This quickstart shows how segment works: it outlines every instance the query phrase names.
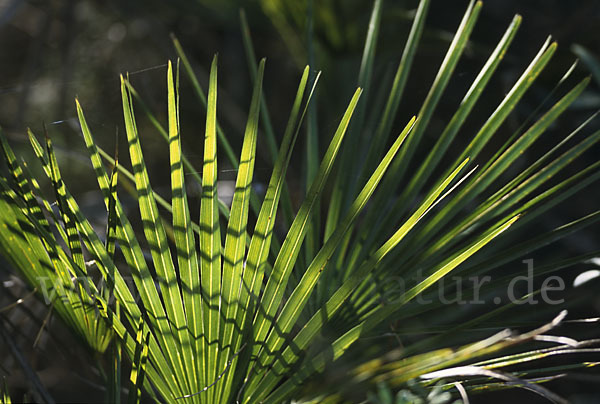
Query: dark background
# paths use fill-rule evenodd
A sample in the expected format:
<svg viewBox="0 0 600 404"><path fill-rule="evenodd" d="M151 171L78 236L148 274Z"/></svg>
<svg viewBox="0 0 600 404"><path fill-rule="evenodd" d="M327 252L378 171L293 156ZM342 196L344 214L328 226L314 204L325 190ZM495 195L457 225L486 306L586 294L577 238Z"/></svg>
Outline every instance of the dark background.
<svg viewBox="0 0 600 404"><path fill-rule="evenodd" d="M168 34L173 33L179 38L205 88L212 55L219 52L219 120L238 151L252 88L239 25L239 9L242 4L247 14L257 55L266 57L265 94L277 135L283 131L299 76L306 62L304 8L300 1L138 0L0 0L0 125L17 151L26 159L32 157L24 130L29 126L39 137L44 121L57 146L66 181L85 209L101 223L103 211L79 133L73 99L78 96L97 141L108 151L113 150L116 130L124 134L118 74L129 72L133 84L160 120L166 123L165 82L166 61L177 57ZM483 98L479 106L481 118L465 130L476 130L509 89L550 33L559 44L557 54L498 135L510 135L540 102L575 60L574 44L600 56L600 0L486 0L468 48L425 136L436 137L516 12L523 16L523 23L492 84L492 96ZM321 134L330 133L355 87L372 2L355 0L317 0L315 33L317 62L315 68L323 71L318 97ZM20 331L18 341L56 399L92 401L102 393L95 385L100 378L88 369L86 351L69 342L72 337L54 327L55 338L44 337L38 348L30 349L46 311L42 306L31 300L26 316L20 309L0 314ZM418 111L468 3L462 0L433 0L427 25L400 110L397 127ZM374 78L376 89L385 73L397 65L417 1L387 0L383 16ZM199 165L204 115L185 77L181 86L181 120L185 151L193 163ZM589 89L542 143L552 145L600 107L600 76L595 76ZM143 119L139 123L153 185L160 192L168 186L168 157L164 143ZM598 208L598 187L588 189L544 218L543 226L551 228ZM597 226L565 240L560 247L562 257L583 253L598 247ZM576 391L594 391L598 376L584 375L553 384L556 390L573 398ZM1 268L4 285L0 287L0 302L2 307L27 293ZM0 371L18 389L26 390L13 359L1 348ZM534 403L535 395L520 391L480 397L484 401L504 402L515 397ZM264 181L269 172L267 149L259 143L257 182ZM579 63L576 74L581 78L599 65ZM579 168L597 160L597 148L580 162ZM289 178L292 187L301 182L293 170ZM233 180L235 175L224 170L220 175L222 180ZM293 161L297 173L301 172L300 158ZM120 136L120 149L126 151L124 138ZM596 120L588 131L599 126ZM597 300L590 304L599 309Z"/></svg>

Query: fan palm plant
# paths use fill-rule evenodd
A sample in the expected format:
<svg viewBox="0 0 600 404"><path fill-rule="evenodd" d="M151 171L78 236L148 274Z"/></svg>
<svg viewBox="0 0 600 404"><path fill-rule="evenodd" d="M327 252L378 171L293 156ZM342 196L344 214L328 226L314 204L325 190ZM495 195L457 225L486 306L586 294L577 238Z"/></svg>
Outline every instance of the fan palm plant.
<svg viewBox="0 0 600 404"><path fill-rule="evenodd" d="M551 340L557 347L483 360L517 344L539 339L565 319L563 312L548 325L518 336L505 330L485 339L466 340L455 335L516 309L530 294L462 320L439 298L440 284L450 290L458 281L442 283L452 271L464 277L480 276L598 221L598 210L525 242L518 230L600 177L597 162L556 183L551 180L600 139L600 131L589 134L574 145L566 146L585 126L585 121L532 164L516 169L516 160L538 140L587 87L588 77L564 91L573 69L556 86L564 94L553 102L538 118L539 110L488 158L481 157L484 148L551 59L557 46L548 39L510 90L476 133L471 134L463 128L515 36L522 18L514 18L433 145L426 145L425 133L468 42L482 5L471 1L422 106L393 137L394 123L423 30L430 1L421 0L392 85L375 95L372 75L383 0L374 0L357 86L323 156L319 155L313 94L319 78L308 66L303 71L285 131L278 144L262 93L265 59L257 64L247 28L243 31L254 84L239 160L217 121L217 57L212 62L206 95L177 39L173 41L206 115L202 170L195 169L182 151L179 118L179 68L169 62L167 72L167 125L163 126L141 99L127 77L121 77L122 104L131 170L97 146L79 100L76 105L81 130L107 211L106 239L99 237L64 183L49 136L43 147L30 130L29 139L55 194L45 198L36 179L1 138L8 174L0 179L1 252L92 350L102 353L108 349L114 361L106 400L120 401L119 371L121 350L131 362L130 401L140 400L141 391L160 402L278 402L300 397L330 402L364 399L374 383L400 390L415 381L426 389L440 389L437 379L455 379L441 386L461 395L487 387L523 386L556 401L561 399L536 384L563 370L541 368L529 373L543 375L527 382L528 373L509 375L493 369L560 354L595 351L594 341ZM166 201L153 191L141 146L134 104L138 105L167 143L170 159L171 201ZM365 341L387 330L393 319L410 325L418 318L455 317L454 323L435 335L373 360L384 352ZM285 179L294 147L305 120L307 124L306 194L296 210ZM264 197L252 189L258 134L264 134L274 166ZM224 155L238 172L231 206L218 199L218 159ZM119 183L134 184L143 235L130 222L117 191ZM465 297L492 296L512 281L506 276L482 287L465 288ZM333 366L353 383L321 385L310 382ZM597 251L535 269L538 277L597 255ZM187 190L193 181L202 187L199 215L194 214ZM460 153L449 147L460 133L471 140ZM276 223L282 223L286 232L276 232ZM423 157L416 152L424 146L428 149ZM491 377L509 384L493 384ZM365 350L361 356L352 347Z"/></svg>

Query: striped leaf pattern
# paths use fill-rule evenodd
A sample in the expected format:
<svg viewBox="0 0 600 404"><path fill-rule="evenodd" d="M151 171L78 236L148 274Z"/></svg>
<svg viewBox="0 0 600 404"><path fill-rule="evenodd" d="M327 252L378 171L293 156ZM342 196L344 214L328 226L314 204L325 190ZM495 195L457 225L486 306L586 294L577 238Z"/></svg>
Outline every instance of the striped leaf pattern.
<svg viewBox="0 0 600 404"><path fill-rule="evenodd" d="M184 70L206 115L200 170L185 156L179 114L179 63L167 63L166 123L143 102L126 75L120 81L128 160L108 154L97 145L79 100L75 105L83 138L106 209L106 235L99 236L66 185L49 135L42 143L28 130L29 141L53 193L47 197L25 162L19 160L2 134L0 140L8 175L0 178L0 252L94 352L111 352L109 401L121 401L121 355L131 361L128 401L215 403L279 403L303 397L324 402L343 402L356 393L353 386L367 390L380 381L398 389L419 378L423 386L432 390L432 381L453 377L465 381L468 393L503 386L482 380L482 376L524 386L547 398L561 399L524 378L538 376L545 382L555 373L596 364L571 363L552 369L543 366L514 376L498 369L567 353L565 346L498 356L501 350L542 338L566 318L563 312L546 326L517 336L504 331L474 343L458 343L453 337L489 321L497 321L520 305L516 302L495 307L391 353L369 361L355 359L350 350L368 347L364 340L385 332L397 321L404 330L422 318L441 320L454 316L449 307L435 298L435 287L450 291L452 275L482 276L600 221L600 211L589 212L524 241L518 237L535 219L600 179L600 162L560 175L600 141L600 130L583 136L595 113L528 165L520 165L520 155L533 149L589 85L590 78L573 80L574 69L570 68L547 99L518 130L499 142L495 135L553 57L557 46L549 37L501 101L473 134L464 129L518 32L522 17L515 16L431 146L426 144L438 106L469 44L483 4L471 0L421 105L409 112L398 110L423 34L430 1L421 0L391 85L375 92L377 47L385 1L374 1L354 92L330 134L318 126L315 91L321 74L306 66L302 72L285 129L279 137L262 90L267 79L265 59L256 61L249 27L242 13L243 40L253 84L239 157L218 119L218 57L213 57L206 93L178 39L172 38ZM138 107L169 150L170 196L162 197L153 190L142 146L153 134L138 130ZM237 173L231 207L218 198L220 159L224 156ZM341 357L348 358L342 371L352 385L315 387L311 383ZM286 181L297 141L306 141L302 181ZM597 256L598 250L536 268L536 276L550 274ZM263 196L253 187L257 157L272 162L272 171ZM465 294L493 293L506 287L511 278L507 276ZM137 198L137 213L127 213L119 195L126 190ZM595 352L597 341L573 342L576 352ZM313 30L312 1L307 9L307 29ZM483 150L492 144L501 145L486 159ZM190 190L200 185L199 208ZM395 292L393 280L401 279L406 287ZM406 112L405 126L394 128ZM419 304L419 298L432 298L430 304ZM454 142L461 137L464 145L458 150ZM316 57L311 43L308 57ZM263 145L269 156L259 156Z"/></svg>

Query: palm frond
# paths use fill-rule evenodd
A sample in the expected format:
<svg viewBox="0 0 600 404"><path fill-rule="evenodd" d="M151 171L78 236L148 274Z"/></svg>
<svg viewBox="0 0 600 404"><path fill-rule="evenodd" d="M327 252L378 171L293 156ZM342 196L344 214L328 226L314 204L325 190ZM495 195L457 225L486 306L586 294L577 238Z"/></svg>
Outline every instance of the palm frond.
<svg viewBox="0 0 600 404"><path fill-rule="evenodd" d="M180 120L179 65L167 64L166 124L147 105L126 76L119 81L131 169L97 145L78 99L76 109L83 138L106 209L106 238L99 236L67 187L49 136L43 146L29 130L30 143L54 195L47 198L25 162L19 161L3 136L0 141L8 173L0 178L0 252L91 349L110 356L106 399L120 401L121 357L131 362L128 401L139 402L147 395L156 401L206 403L278 403L295 398L332 403L358 397L391 397L392 389L405 399L419 389L447 399L483 391L522 386L558 403L563 400L541 385L570 370L597 366L595 360L573 361L549 367L541 359L599 352L597 339L547 334L565 321L566 312L528 333L505 330L503 315L516 312L529 299L547 293L542 286L494 307L489 299L510 288L518 272L505 266L599 222L599 211L583 212L530 238L525 232L544 214L600 179L599 162L573 167L600 139L600 131L585 133L597 112L555 142L541 141L588 86L589 77L572 84L575 63L528 118L505 139L498 139L499 130L553 58L557 45L548 38L501 101L472 134L466 122L474 116L521 24L521 16L514 17L432 144L427 144L437 111L473 34L483 3L471 0L423 101L393 137L402 98L411 76L431 2L421 0L394 76L381 84L374 72L385 2L374 0L354 92L330 137L318 125L315 93L320 74L307 65L302 72L281 142L264 95L265 58L257 63L248 22L241 13L244 46L253 84L239 159L218 121L218 61L213 57L206 94L178 39L172 40L201 108L206 111L202 168L198 171L183 151ZM162 197L153 190L141 143L147 135L138 129L137 108L169 149L170 197ZM219 159L224 156L237 172L231 208L218 198ZM263 198L254 189L257 148L264 141L273 169ZM286 179L305 119L307 136L298 193ZM548 276L598 255L596 250L536 266L534 277ZM395 323L409 343L402 349L384 351L364 341L389 331ZM343 361L336 374L347 383L315 388L311 381ZM486 298L480 310L471 306L459 311L440 296ZM128 215L118 192L128 187L137 200L138 215ZM500 274L488 283L457 289L457 278L478 278ZM532 162L520 166L523 153L552 144ZM307 2L307 37L313 38L314 4ZM187 189L201 185L199 216ZM504 330L485 338L464 338L468 331ZM526 322L527 327L555 308L549 305ZM322 158L317 143L329 141ZM309 45L308 56L316 59L314 44Z"/></svg>

